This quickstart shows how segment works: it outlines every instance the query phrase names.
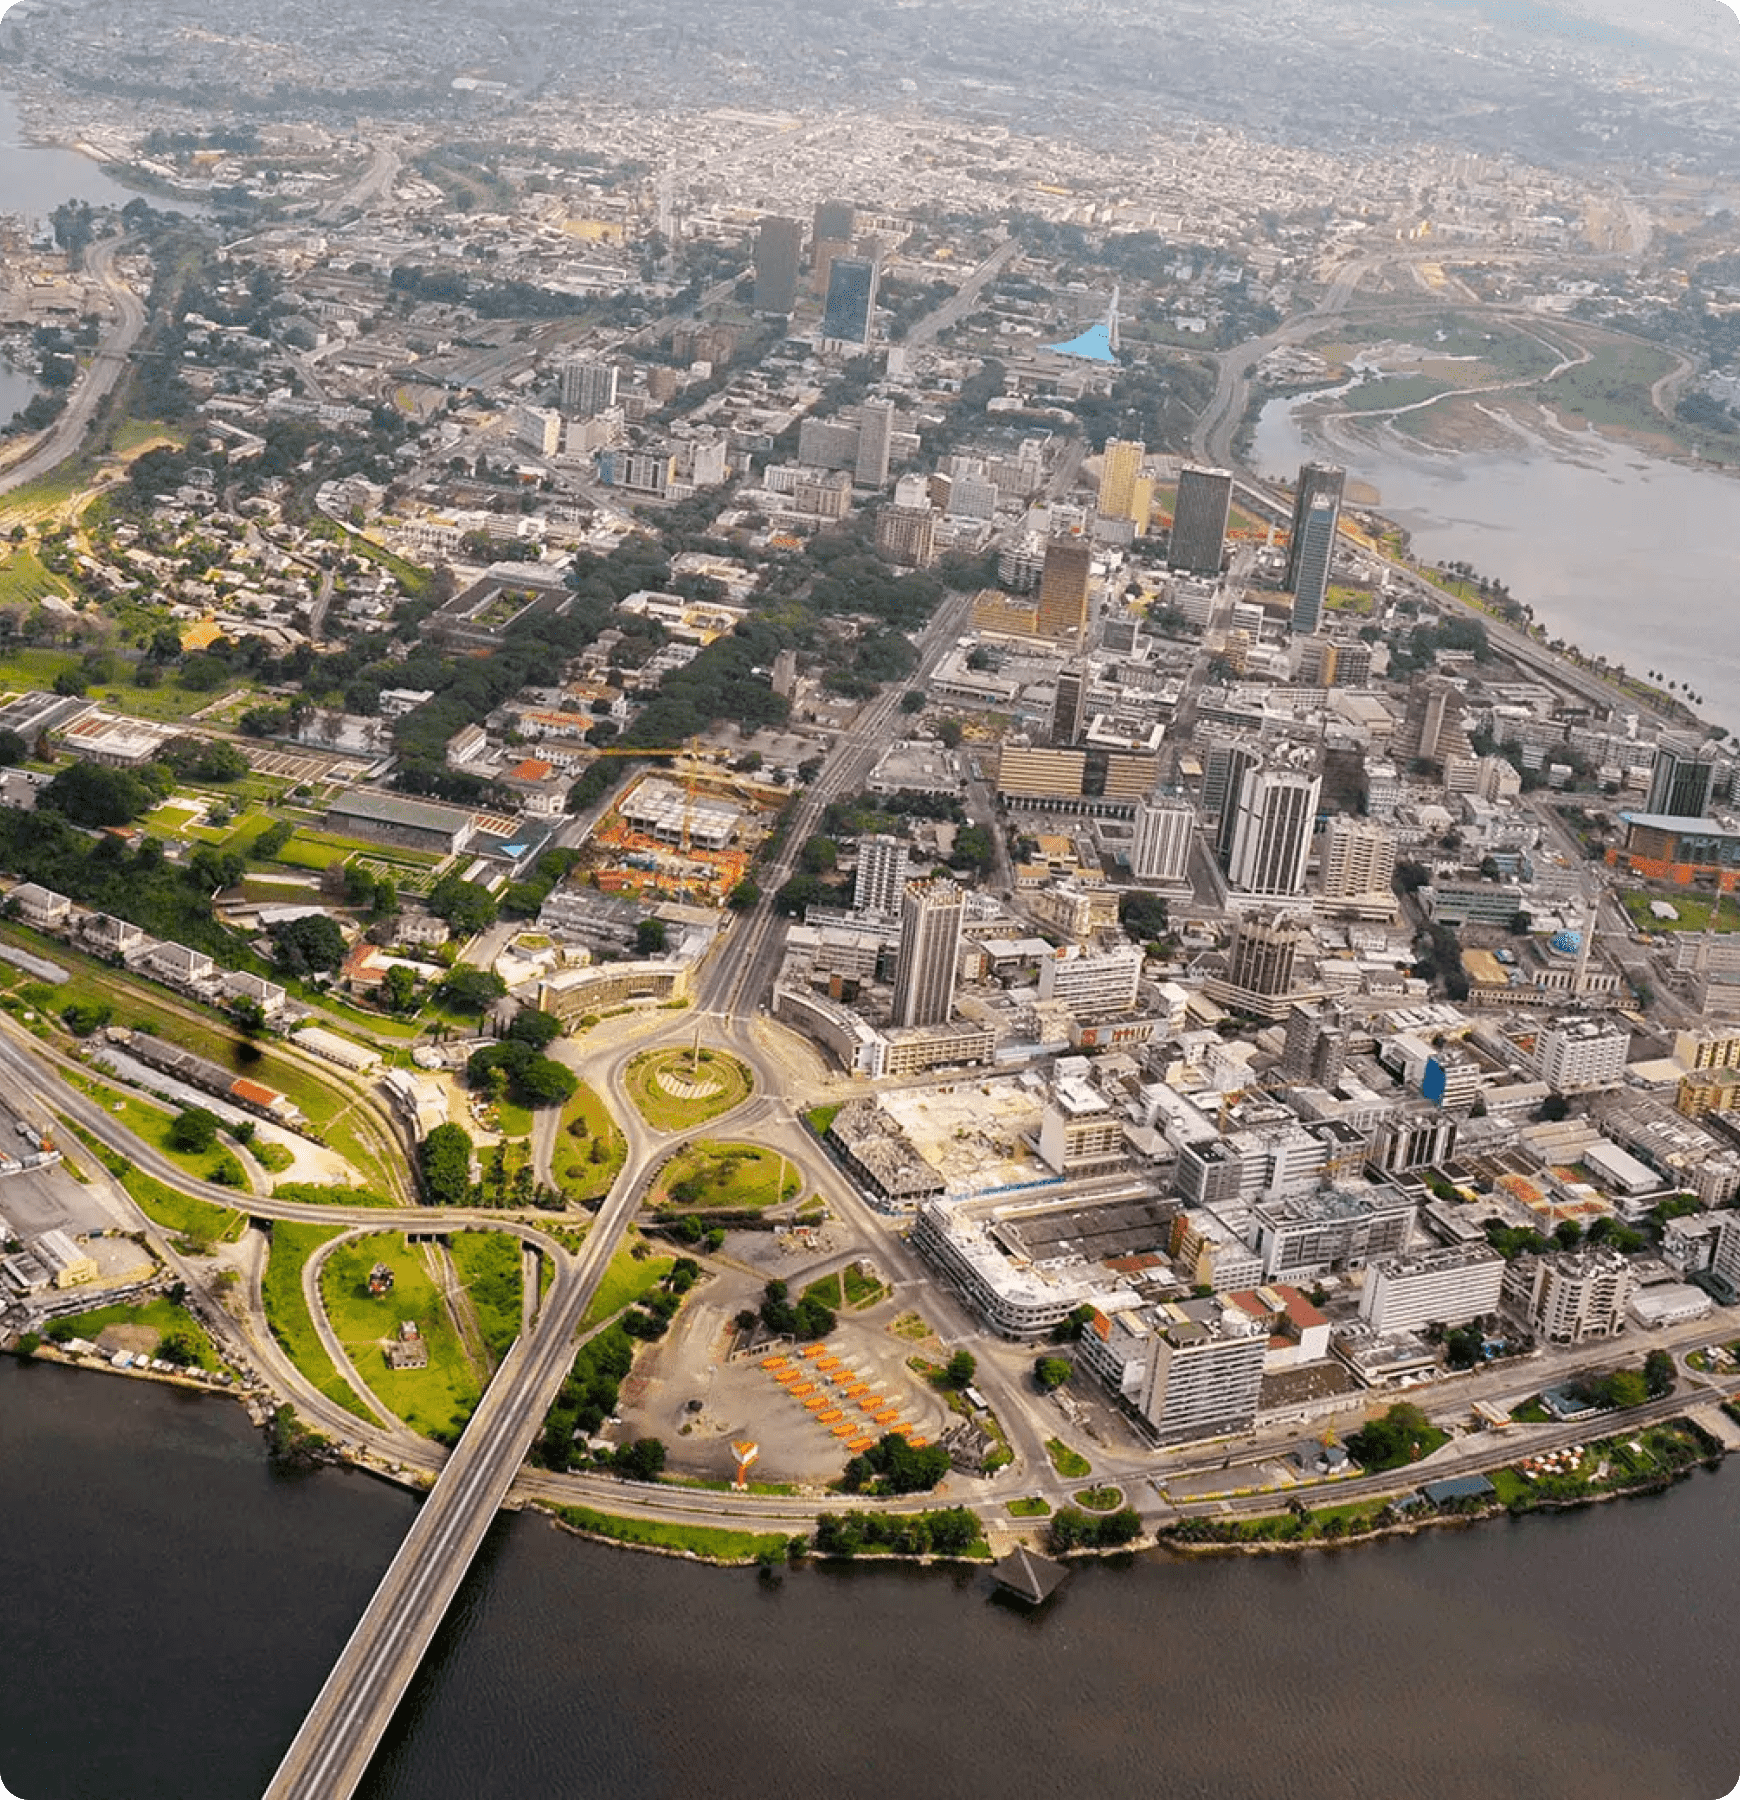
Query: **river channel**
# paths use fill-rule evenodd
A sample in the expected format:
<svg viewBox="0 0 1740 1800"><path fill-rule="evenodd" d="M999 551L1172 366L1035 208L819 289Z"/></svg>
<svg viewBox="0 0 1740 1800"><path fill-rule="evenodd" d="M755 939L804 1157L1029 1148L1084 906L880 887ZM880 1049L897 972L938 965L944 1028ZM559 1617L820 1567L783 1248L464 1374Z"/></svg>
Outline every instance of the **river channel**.
<svg viewBox="0 0 1740 1800"><path fill-rule="evenodd" d="M1725 1468L1652 1499L1300 1558L1181 1562L1154 1556L1080 1571L1045 1613L1030 1617L994 1601L985 1576L871 1567L802 1569L779 1582L585 1544L528 1515L498 1523L362 1792L367 1800L686 1800L687 1796L927 1800L1076 1793L1132 1800L1462 1800L1510 1792L1541 1800L1719 1800L1740 1776L1740 1730L1733 1721L1732 1623L1740 1613L1740 1468ZM0 1359L0 1603L9 1655L0 1691L0 1778L24 1800L245 1800L259 1793L411 1517L412 1500L353 1472L275 1475L239 1407L133 1381Z"/></svg>
<svg viewBox="0 0 1740 1800"><path fill-rule="evenodd" d="M1671 463L1586 432L1573 458L1540 446L1513 454L1442 454L1410 448L1393 430L1376 439L1339 432L1333 442L1316 441L1296 416L1303 402L1281 398L1262 409L1251 461L1262 475L1293 480L1301 461L1326 454L1381 495L1381 510L1412 534L1414 553L1425 561L1460 560L1507 584L1550 633L1638 671L1656 668L1705 697L1701 712L1713 722L1740 730L1740 629L1735 622L1732 599L1740 581L1740 478Z"/></svg>

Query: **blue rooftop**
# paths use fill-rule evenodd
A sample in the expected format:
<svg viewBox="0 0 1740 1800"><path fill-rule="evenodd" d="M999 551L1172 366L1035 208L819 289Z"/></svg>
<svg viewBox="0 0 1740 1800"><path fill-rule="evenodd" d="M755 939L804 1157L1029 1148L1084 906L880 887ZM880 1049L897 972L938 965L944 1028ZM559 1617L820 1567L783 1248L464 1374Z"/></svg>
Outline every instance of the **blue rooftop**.
<svg viewBox="0 0 1740 1800"><path fill-rule="evenodd" d="M1076 338L1064 343L1045 346L1051 353L1108 365L1115 365L1118 361L1111 347L1109 322L1101 321Z"/></svg>

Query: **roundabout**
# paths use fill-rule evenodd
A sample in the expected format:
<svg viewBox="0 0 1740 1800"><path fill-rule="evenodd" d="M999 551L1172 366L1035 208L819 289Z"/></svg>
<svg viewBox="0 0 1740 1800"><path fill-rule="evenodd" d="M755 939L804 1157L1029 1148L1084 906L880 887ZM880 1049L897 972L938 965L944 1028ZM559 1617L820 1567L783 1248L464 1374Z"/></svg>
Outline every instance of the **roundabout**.
<svg viewBox="0 0 1740 1800"><path fill-rule="evenodd" d="M631 1059L623 1075L624 1087L642 1119L655 1131L671 1135L686 1132L731 1112L750 1098L756 1089L754 1075L745 1063L724 1051L697 1046L643 1051Z"/></svg>

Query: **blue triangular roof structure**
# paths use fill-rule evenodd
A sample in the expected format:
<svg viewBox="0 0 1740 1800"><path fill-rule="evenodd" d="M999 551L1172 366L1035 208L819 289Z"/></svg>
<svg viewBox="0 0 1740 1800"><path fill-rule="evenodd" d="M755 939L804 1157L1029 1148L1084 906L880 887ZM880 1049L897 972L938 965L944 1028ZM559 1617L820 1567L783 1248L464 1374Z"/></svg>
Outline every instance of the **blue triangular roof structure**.
<svg viewBox="0 0 1740 1800"><path fill-rule="evenodd" d="M1115 290L1105 318L1072 340L1044 347L1051 353L1106 365L1117 364L1119 290Z"/></svg>

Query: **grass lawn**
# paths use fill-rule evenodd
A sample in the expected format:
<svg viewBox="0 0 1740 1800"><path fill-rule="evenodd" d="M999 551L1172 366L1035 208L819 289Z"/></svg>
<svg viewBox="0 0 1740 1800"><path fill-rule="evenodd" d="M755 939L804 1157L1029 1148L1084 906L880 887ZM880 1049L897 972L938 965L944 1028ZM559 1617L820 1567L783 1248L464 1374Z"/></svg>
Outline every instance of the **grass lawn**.
<svg viewBox="0 0 1740 1800"><path fill-rule="evenodd" d="M161 1335L173 1332L182 1334L197 1349L194 1366L215 1373L223 1364L206 1330L186 1309L160 1296L138 1305L119 1304L101 1308L65 1320L76 1335L95 1341L108 1326L135 1326L153 1330Z"/></svg>
<svg viewBox="0 0 1740 1800"><path fill-rule="evenodd" d="M419 1250L397 1233L382 1233L339 1247L321 1269L321 1297L329 1319L361 1376L384 1406L421 1434L449 1443L461 1432L480 1398L483 1384L447 1314L443 1300ZM388 1366L385 1347L406 1320L415 1323L429 1351L427 1368L395 1370ZM369 1293L368 1276L375 1263L383 1263L394 1273L393 1289L379 1297Z"/></svg>
<svg viewBox="0 0 1740 1800"><path fill-rule="evenodd" d="M583 1203L609 1193L626 1161L626 1142L598 1094L589 1086L581 1082L563 1112L551 1161L557 1184L570 1202Z"/></svg>
<svg viewBox="0 0 1740 1800"><path fill-rule="evenodd" d="M1092 1467L1089 1461L1054 1436L1046 1441L1046 1450L1056 1472L1066 1479L1082 1479L1091 1475Z"/></svg>
<svg viewBox="0 0 1740 1800"><path fill-rule="evenodd" d="M1453 384L1429 376L1415 375L1377 378L1360 383L1340 398L1343 406L1351 412L1368 412L1413 405L1453 391Z"/></svg>
<svg viewBox="0 0 1740 1800"><path fill-rule="evenodd" d="M239 1238L247 1223L247 1215L239 1210L225 1210L198 1198L186 1196L133 1166L127 1159L109 1150L89 1133L67 1121L71 1130L117 1179L148 1218L165 1229L185 1237L196 1250Z"/></svg>
<svg viewBox="0 0 1740 1800"><path fill-rule="evenodd" d="M1712 913L1717 909L1715 897L1677 890L1667 894L1633 889L1621 895L1622 904L1639 930L1647 933L1706 932L1710 927ZM1726 896L1716 920L1717 931L1740 931L1740 902ZM1679 915L1678 920L1659 920L1650 912L1651 902L1661 900L1671 905Z"/></svg>
<svg viewBox="0 0 1740 1800"><path fill-rule="evenodd" d="M451 1249L452 1259L469 1292L487 1347L498 1365L506 1355L521 1331L523 1286L521 1246L519 1239L500 1232L466 1231L455 1236Z"/></svg>
<svg viewBox="0 0 1740 1800"><path fill-rule="evenodd" d="M753 1092L753 1078L746 1066L727 1054L702 1048L697 1062L688 1050L668 1050L643 1053L631 1062L626 1082L632 1099L648 1124L659 1131L675 1133L694 1128L738 1106ZM714 1090L689 1099L667 1085L667 1081L680 1089L687 1084Z"/></svg>
<svg viewBox="0 0 1740 1800"><path fill-rule="evenodd" d="M839 1111L843 1110L843 1103L813 1108L806 1112L805 1119L818 1138L825 1137Z"/></svg>
<svg viewBox="0 0 1740 1800"><path fill-rule="evenodd" d="M340 1234L338 1229L275 1220L270 1227L270 1253L262 1281L264 1307L272 1333L298 1370L325 1396L358 1417L373 1423L373 1415L340 1373L322 1346L302 1293L302 1270L315 1250Z"/></svg>
<svg viewBox="0 0 1740 1800"><path fill-rule="evenodd" d="M1529 1424L1548 1424L1554 1422L1553 1417L1544 1407L1537 1395L1511 1410L1510 1418L1515 1422Z"/></svg>
<svg viewBox="0 0 1740 1800"><path fill-rule="evenodd" d="M634 1255L635 1248L646 1249L636 1240L618 1250L607 1268L598 1289L581 1322L581 1330L591 1329L652 1290L672 1269L675 1258L644 1254L638 1258Z"/></svg>
<svg viewBox="0 0 1740 1800"><path fill-rule="evenodd" d="M660 1212L761 1211L796 1199L802 1191L802 1177L786 1158L752 1144L704 1141L683 1152L669 1164L660 1177L662 1191L654 1201Z"/></svg>
<svg viewBox="0 0 1740 1800"><path fill-rule="evenodd" d="M1595 427L1606 426L1659 436L1672 434L1676 426L1654 408L1651 386L1675 367L1675 358L1666 350L1647 344L1617 343L1593 347L1592 361L1567 371L1539 389L1540 397L1561 412L1579 416Z"/></svg>
<svg viewBox="0 0 1740 1800"><path fill-rule="evenodd" d="M533 1128L532 1110L503 1099L496 1106L497 1129L503 1137L513 1139L529 1138Z"/></svg>
<svg viewBox="0 0 1740 1800"><path fill-rule="evenodd" d="M1053 1510L1050 1505L1043 1497L1033 1496L1008 1502L1007 1511L1011 1516L1021 1518L1048 1518Z"/></svg>
<svg viewBox="0 0 1740 1800"><path fill-rule="evenodd" d="M116 1117L127 1129L194 1178L213 1180L212 1170L225 1155L233 1156L221 1133L215 1149L195 1154L173 1148L168 1139L176 1115L157 1105L118 1090L96 1080L61 1069L62 1078ZM289 1152L283 1152L288 1167Z"/></svg>
<svg viewBox="0 0 1740 1800"><path fill-rule="evenodd" d="M580 1507L560 1507L553 1509L556 1517L574 1529L626 1544L685 1551L700 1557L743 1563L753 1562L765 1553L784 1557L789 1541L785 1535L677 1525L664 1522L623 1518Z"/></svg>
<svg viewBox="0 0 1740 1800"><path fill-rule="evenodd" d="M840 1278L839 1274L831 1274L811 1284L803 1289L801 1298L815 1298L836 1311L844 1306Z"/></svg>
<svg viewBox="0 0 1740 1800"><path fill-rule="evenodd" d="M1105 1486L1080 1490L1074 1496L1076 1502L1087 1510L1104 1513L1115 1511L1123 1505L1123 1492L1117 1487Z"/></svg>
<svg viewBox="0 0 1740 1800"><path fill-rule="evenodd" d="M852 1263L842 1273L846 1304L856 1308L866 1307L875 1303L887 1295L891 1290L864 1274L857 1263Z"/></svg>
<svg viewBox="0 0 1740 1800"><path fill-rule="evenodd" d="M20 546L0 559L0 604L31 604L48 594L65 597L69 591L65 583L46 568L29 546ZM76 664L77 658L65 659Z"/></svg>

